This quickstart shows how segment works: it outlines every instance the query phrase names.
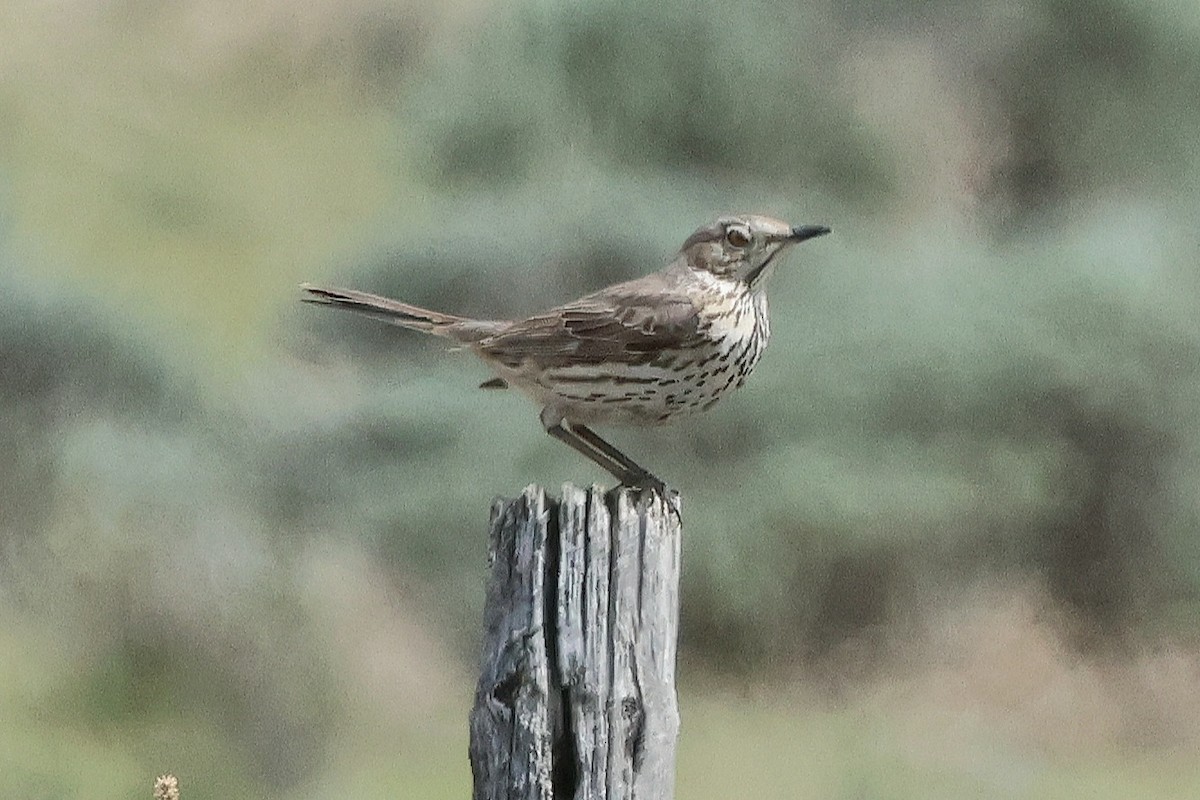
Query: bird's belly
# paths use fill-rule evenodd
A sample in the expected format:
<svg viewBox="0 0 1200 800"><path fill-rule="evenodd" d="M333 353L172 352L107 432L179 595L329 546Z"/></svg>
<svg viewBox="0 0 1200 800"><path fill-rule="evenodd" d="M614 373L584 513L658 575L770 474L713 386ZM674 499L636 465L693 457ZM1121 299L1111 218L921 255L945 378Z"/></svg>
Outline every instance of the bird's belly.
<svg viewBox="0 0 1200 800"><path fill-rule="evenodd" d="M574 365L534 373L510 374L506 379L541 405L555 407L567 420L588 424L645 426L664 424L679 417L706 410L742 384L761 356L761 348L752 336L716 340L704 346L674 353L663 353L647 364L604 364Z"/></svg>

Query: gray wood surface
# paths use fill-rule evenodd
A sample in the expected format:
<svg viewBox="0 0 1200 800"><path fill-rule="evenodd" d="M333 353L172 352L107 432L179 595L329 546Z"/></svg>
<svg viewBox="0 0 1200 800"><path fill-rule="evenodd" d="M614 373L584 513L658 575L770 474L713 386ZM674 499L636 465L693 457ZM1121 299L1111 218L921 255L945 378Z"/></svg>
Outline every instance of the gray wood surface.
<svg viewBox="0 0 1200 800"><path fill-rule="evenodd" d="M617 800L665 800L673 795L675 747L679 724L675 679L681 532L676 494L674 511L652 492L584 490L565 484L561 501L546 497L541 487L529 486L519 498L495 501L492 514L481 673L470 721L470 752L476 800Z"/></svg>

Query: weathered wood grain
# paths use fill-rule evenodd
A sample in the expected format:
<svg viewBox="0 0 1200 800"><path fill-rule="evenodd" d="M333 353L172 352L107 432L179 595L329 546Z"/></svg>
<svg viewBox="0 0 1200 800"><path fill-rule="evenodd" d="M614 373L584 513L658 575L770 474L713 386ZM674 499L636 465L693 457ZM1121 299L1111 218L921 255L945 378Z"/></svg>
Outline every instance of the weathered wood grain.
<svg viewBox="0 0 1200 800"><path fill-rule="evenodd" d="M517 499L497 501L493 506L481 674L471 715L470 754L477 800L566 800L664 800L673 794L675 746L679 724L675 682L681 531L676 494L673 510L655 493L619 489L606 494L565 485L561 501L548 499L539 487L531 486Z"/></svg>

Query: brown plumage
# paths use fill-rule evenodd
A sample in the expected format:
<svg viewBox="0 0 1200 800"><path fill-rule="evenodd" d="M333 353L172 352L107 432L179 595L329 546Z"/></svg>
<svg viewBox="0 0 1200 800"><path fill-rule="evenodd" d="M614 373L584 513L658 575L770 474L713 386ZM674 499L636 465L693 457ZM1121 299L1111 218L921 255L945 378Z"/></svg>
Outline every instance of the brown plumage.
<svg viewBox="0 0 1200 800"><path fill-rule="evenodd" d="M794 227L764 216L727 216L694 232L685 242L676 260L659 272L614 285L523 320L478 320L441 313L359 291L303 286L305 301L345 308L393 324L447 338L474 351L498 376L482 385L488 389L510 385L525 392L542 407L541 419L546 431L588 457L628 485L663 487L660 481L593 432L588 424L657 425L708 407L742 384L758 361L770 335L764 283L777 256L790 245L829 232L821 226Z"/></svg>

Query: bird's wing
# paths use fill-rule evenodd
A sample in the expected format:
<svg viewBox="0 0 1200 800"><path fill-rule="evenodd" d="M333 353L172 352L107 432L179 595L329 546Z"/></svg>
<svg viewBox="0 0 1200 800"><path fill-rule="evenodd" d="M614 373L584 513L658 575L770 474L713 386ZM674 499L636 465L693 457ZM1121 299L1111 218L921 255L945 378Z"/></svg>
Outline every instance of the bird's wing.
<svg viewBox="0 0 1200 800"><path fill-rule="evenodd" d="M604 363L644 364L654 360L665 350L687 349L703 343L696 306L688 296L656 283L642 279L614 286L538 315L511 323L507 328L478 342L476 346L482 353L512 368L532 364L542 369Z"/></svg>

